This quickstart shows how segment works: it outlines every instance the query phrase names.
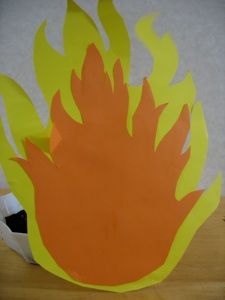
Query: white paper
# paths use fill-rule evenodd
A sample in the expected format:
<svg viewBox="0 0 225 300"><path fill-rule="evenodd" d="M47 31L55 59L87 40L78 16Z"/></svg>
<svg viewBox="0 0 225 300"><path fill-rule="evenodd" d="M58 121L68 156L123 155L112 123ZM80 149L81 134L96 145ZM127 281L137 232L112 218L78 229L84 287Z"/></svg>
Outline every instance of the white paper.
<svg viewBox="0 0 225 300"><path fill-rule="evenodd" d="M16 198L12 193L8 194L0 197L0 239L2 239L8 247L12 249L21 255L22 255L25 260L30 263L35 263L29 246L27 234L23 233L20 233L12 232L10 228L6 225L5 221L5 217L9 216L23 210L23 208L19 203Z"/></svg>

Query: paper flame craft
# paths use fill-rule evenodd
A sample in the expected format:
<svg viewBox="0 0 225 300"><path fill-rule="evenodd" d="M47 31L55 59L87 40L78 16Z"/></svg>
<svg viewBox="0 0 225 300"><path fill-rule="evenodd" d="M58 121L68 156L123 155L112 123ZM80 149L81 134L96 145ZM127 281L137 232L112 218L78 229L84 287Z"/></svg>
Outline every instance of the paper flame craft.
<svg viewBox="0 0 225 300"><path fill-rule="evenodd" d="M128 79L129 71L130 48L129 39L122 20L110 0L100 0L98 6L99 17L109 37L110 47L106 51L98 31L90 17L73 2L69 0L64 29L65 55L59 54L46 42L43 24L36 35L34 54L37 79L51 109L51 116L48 128L44 128L26 94L14 81L2 74L0 78L0 91L3 96L9 123L15 142L22 158L17 156L8 142L2 127L0 133L1 146L0 161L11 188L27 211L29 239L34 257L38 263L51 272L67 280L88 287L121 292L141 288L161 281L168 275L178 262L195 232L216 207L219 201L221 180L219 175L206 192L196 190L206 158L207 146L206 128L200 103L193 105L195 92L190 73L182 83L170 85L179 63L176 49L169 35L159 38L151 28L154 16L142 18L137 25L137 33L152 54L154 62L152 75L144 80L142 86L131 86ZM191 136L187 150L182 151L189 132ZM12 105L12 96L16 96L19 102Z"/></svg>

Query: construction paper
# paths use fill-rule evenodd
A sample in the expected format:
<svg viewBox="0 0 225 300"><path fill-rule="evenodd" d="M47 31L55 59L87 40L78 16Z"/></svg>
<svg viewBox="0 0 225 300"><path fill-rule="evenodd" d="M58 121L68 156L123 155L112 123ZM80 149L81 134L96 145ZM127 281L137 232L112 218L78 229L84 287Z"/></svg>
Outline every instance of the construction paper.
<svg viewBox="0 0 225 300"><path fill-rule="evenodd" d="M189 156L189 152L181 154L182 147L185 141L189 128L189 114L188 107L184 108L176 124L160 144L156 152L154 152L154 141L158 118L163 107L154 108L154 102L148 83L144 82L141 102L134 118L134 128L133 137L129 136L126 127L126 121L128 105L128 91L124 84L121 64L117 62L114 68L114 91L104 70L104 65L96 46L92 45L88 49L83 68L81 81L74 73L72 77L72 92L82 115L83 125L77 123L67 116L60 103L59 93L56 94L52 110L53 123L62 139L52 154L53 163L33 144L26 142L27 161L17 159L31 178L35 190L36 216L44 243L58 264L72 277L86 283L111 285L120 284L136 280L153 271L164 263L176 232L184 219L200 196L200 190L191 194L178 203L173 195L178 177ZM163 190L159 188L158 182L163 186ZM53 208L50 198L55 202ZM68 201L61 201L63 196ZM60 215L60 223L56 221ZM72 244L70 237L74 235ZM163 236L163 241L158 237Z"/></svg>
<svg viewBox="0 0 225 300"><path fill-rule="evenodd" d="M207 156L208 144L208 138L207 129L201 104L200 102L197 102L193 108L192 113L192 118L190 130L190 150L191 148L190 158L186 165L184 170L179 178L177 185L176 192L176 198L179 200L185 195L190 192L195 190L201 178L203 170L206 160Z"/></svg>
<svg viewBox="0 0 225 300"><path fill-rule="evenodd" d="M125 26L124 22L122 18L118 13L115 8L112 0L100 0L98 3L98 14L101 22L109 40L109 48L105 56L104 63L107 71L110 75L116 59L120 59L121 64L123 69L123 73L125 81L128 81L130 76L130 51L131 53L130 46L131 48L128 32Z"/></svg>
<svg viewBox="0 0 225 300"><path fill-rule="evenodd" d="M136 29L137 35L153 57L153 70L149 78L140 86L129 85L130 57L130 40L122 18L116 10L111 0L99 0L98 5L98 14L109 40L109 48L105 46L94 22L77 4L69 0L63 29L64 53L57 52L48 42L45 35L46 21L41 25L35 37L34 48L34 62L37 81L52 114L47 128L39 127L35 110L23 93L21 107L22 112L14 116L12 108L11 99L21 98L21 89L16 87L16 83L4 85L4 78L0 77L0 87L5 87L3 98L12 134L17 143L20 155L24 160L19 159L6 138L4 130L0 125L0 162L12 191L24 207L28 215L28 236L34 258L39 264L49 271L67 280L87 287L120 292L138 289L160 282L170 273L179 261L197 229L216 208L220 199L221 176L218 176L206 191L196 191L207 154L207 132L203 112L199 103L195 104L196 90L190 72L181 82L171 84L180 62L175 44L169 34L160 37L154 32L153 25L156 15L149 15L139 20ZM57 226L61 225L60 218L64 220L69 216L76 226L62 232L63 225L59 236L52 232L51 226L45 226L46 215L41 213L50 210L50 201L56 209L49 213L49 220L56 220ZM23 118L25 110L30 112L32 116L17 133L16 124ZM55 244L52 238L60 241L63 235L66 240L69 252L60 258L58 252L66 246L62 243ZM187 151L183 154L183 145L190 128L191 136ZM121 237L124 231L124 238L120 240L124 250L119 252L114 233ZM104 250L92 251L86 247L83 254L81 250L86 244L95 247L102 246ZM103 225L93 234L100 219L90 224L93 219L101 214ZM157 251L149 248L151 243L161 245ZM128 253L125 245L130 242L134 249ZM23 141L26 136L27 159L23 149ZM139 250L134 253L137 243L133 245L134 236L138 241ZM72 262L71 255L73 250L78 254ZM91 194L92 202L88 196L88 192L93 190L98 192ZM157 233L164 228L164 239ZM156 220L153 228L149 226L151 219ZM114 263L113 269L105 269L110 263ZM116 242L110 247L106 247L114 238ZM74 206L79 213L74 219ZM167 226L158 226L163 222L162 215ZM152 167L149 172L149 164L145 162L151 161ZM155 236L155 243L148 237ZM111 220L110 226L106 226L107 220ZM90 254L84 261L84 253ZM172 209L171 215L164 214ZM159 206L159 211L151 212ZM90 264L90 256L95 259ZM10 98L11 88L14 94ZM138 201L129 201L136 197ZM94 238L100 243L93 243ZM123 253L125 260L120 259ZM63 206L68 202L71 206ZM61 214L53 214L58 210ZM111 171L117 168L119 172ZM135 228L139 216L140 220Z"/></svg>
<svg viewBox="0 0 225 300"><path fill-rule="evenodd" d="M52 98L56 90L61 89L64 106L67 112L77 121L81 121L79 110L74 104L70 86L70 79L71 69L76 68L77 75L80 75L80 71L82 66L87 47L90 43L94 43L104 56L105 64L107 70L112 72L112 67L116 59L120 58L127 75L129 77L130 57L130 43L127 31L122 19L118 13L110 0L99 1L98 7L101 20L104 27L109 34L109 41L110 45L107 50L94 22L85 11L80 8L74 1L68 0L67 11L63 30L64 50L64 54L57 52L48 42L45 34L45 30L47 23L43 22L35 36L34 47L34 62L37 81L42 91L49 106L51 106ZM117 40L120 36L119 41L116 41L115 30L117 31ZM107 15L114 16L109 21ZM114 29L108 27L112 27L113 22Z"/></svg>
<svg viewBox="0 0 225 300"><path fill-rule="evenodd" d="M33 186L29 178L12 158L16 158L16 154L6 138L3 127L0 120L0 138L1 144L0 159L0 163L4 171L6 178L11 190L16 197L19 201L26 211L28 216L28 239L32 250L32 254L36 262L51 272L69 281L73 280L62 270L58 266L53 259L49 254L47 250L44 246L40 235L38 225L36 221L35 214L35 206L34 191ZM12 241L11 245L13 246L16 242ZM5 229L7 225L3 225ZM7 226L7 231L9 230Z"/></svg>
<svg viewBox="0 0 225 300"><path fill-rule="evenodd" d="M7 117L12 134L14 138L15 143L18 148L19 152L24 155L23 142L24 138L30 136L34 135L39 136L37 135L43 132L44 128L36 111L31 101L28 96L20 86L12 79L5 75L0 74L0 95L4 101ZM43 148L40 141L38 144Z"/></svg>
<svg viewBox="0 0 225 300"><path fill-rule="evenodd" d="M163 265L177 230L200 196L202 192L196 191L188 195L180 202L176 201L174 190L180 174L189 157L189 150L182 155L182 149L189 130L189 109L185 106L177 122L160 143L156 151L154 151L154 142L158 119L165 105L155 108L153 97L148 82L144 81L141 101L134 117L133 137L129 135L126 129L126 117L128 106L128 92L123 80L122 68L119 61L115 64L113 90L108 76L104 71L103 61L95 46L91 45L88 49L82 72L82 79L78 78L76 74L72 73L72 92L82 115L83 125L73 120L64 110L60 100L59 92L55 95L52 110L52 120L61 138L52 153L52 161L31 142L26 141L27 160L16 159L31 178L35 189L36 215L43 242L57 263L72 277L80 281L91 284L116 285L137 280ZM68 201L61 201L63 196ZM61 222L56 222L59 215ZM54 208L50 200L54 200ZM72 244L70 237L74 236ZM163 240L158 238L163 235Z"/></svg>
<svg viewBox="0 0 225 300"><path fill-rule="evenodd" d="M170 102L159 123L155 143L156 147L166 133L173 125L179 114L184 104L188 104L190 109L195 100L196 94L195 86L193 82L191 74L187 73L186 77L182 81L175 84L171 84L178 68L179 58L176 46L169 34L165 34L160 38L152 28L154 22L156 18L157 14L152 14L142 18L137 22L136 31L137 36L149 51L153 58L153 69L149 79L157 106L159 104Z"/></svg>

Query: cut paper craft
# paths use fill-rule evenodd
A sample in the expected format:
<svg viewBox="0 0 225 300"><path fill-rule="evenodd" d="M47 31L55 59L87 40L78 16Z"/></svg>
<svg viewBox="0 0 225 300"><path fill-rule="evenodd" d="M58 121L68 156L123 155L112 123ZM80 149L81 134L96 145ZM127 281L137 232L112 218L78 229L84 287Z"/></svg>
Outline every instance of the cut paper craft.
<svg viewBox="0 0 225 300"><path fill-rule="evenodd" d="M144 81L141 101L134 117L132 138L125 127L128 107L128 94L127 87L124 83L122 69L119 61L115 63L113 89L107 73L104 73L104 67L100 54L92 44L88 48L80 81L74 73L72 77L72 92L82 115L83 125L76 122L65 112L61 103L59 92L54 98L52 106L52 117L53 125L61 138L51 154L52 161L32 143L26 141L27 160L17 159L32 180L35 190L36 214L43 242L57 263L72 277L86 283L111 285L124 283L136 280L153 271L164 263L178 228L200 196L200 191L190 193L179 202L175 198L174 193L178 177L189 157L189 151L182 154L181 150L189 130L189 113L187 105L182 111L174 127L169 131L154 152L154 144L157 122L165 105L154 107L154 102L148 82ZM60 222L56 221L60 215ZM73 235L73 244L70 240ZM62 202L62 197L67 200Z"/></svg>
<svg viewBox="0 0 225 300"><path fill-rule="evenodd" d="M68 1L63 33L64 41L64 54L60 54L48 43L44 31L47 23L42 24L35 37L34 50L34 62L37 80L51 112L47 129L42 125L31 101L15 81L0 75L0 92L3 96L10 127L20 155L13 150L6 137L4 130L0 125L0 162L11 189L27 212L29 241L35 261L49 271L71 282L87 287L118 292L130 291L155 284L166 278L179 261L198 228L217 207L220 198L221 178L219 174L207 190L197 190L198 185L206 159L208 144L207 131L204 116L200 102L194 104L196 91L190 73L178 84L171 84L178 67L179 59L175 44L168 34L159 38L152 28L156 15L150 15L139 20L136 29L137 35L153 57L153 71L149 78L145 78L141 86L131 86L129 82L130 68L130 41L123 20L116 10L111 0L98 0L98 14L109 40L109 49L105 47L100 34L92 19L72 0ZM22 103L13 107L11 97L12 93ZM190 132L190 141L186 151L183 146ZM24 126L14 126L22 117Z"/></svg>

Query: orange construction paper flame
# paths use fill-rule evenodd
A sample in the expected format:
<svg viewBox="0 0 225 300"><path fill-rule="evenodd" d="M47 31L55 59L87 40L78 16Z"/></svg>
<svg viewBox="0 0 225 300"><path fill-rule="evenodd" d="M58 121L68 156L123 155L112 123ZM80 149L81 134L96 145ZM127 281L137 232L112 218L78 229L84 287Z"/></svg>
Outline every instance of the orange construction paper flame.
<svg viewBox="0 0 225 300"><path fill-rule="evenodd" d="M117 285L137 280L152 272L164 264L178 229L202 193L201 191L191 192L180 201L176 200L175 193L179 177L190 156L190 151L181 152L190 128L190 113L187 104L183 109L178 119L156 148L154 147L158 120L166 104L156 107L149 83L144 79L141 99L137 110L133 117L133 134L129 134L126 126L129 100L128 87L124 82L122 69L119 59L114 65L112 82L104 69L103 59L97 49L93 44L88 47L80 78L73 72L71 79L71 87L74 100L81 113L83 123L78 123L67 114L61 102L60 91L54 97L51 110L53 127L50 139L50 158L28 139L25 143L27 159L15 158L31 178L35 192L35 203L36 217L44 245L60 267L73 278L85 283L107 285Z"/></svg>
<svg viewBox="0 0 225 300"><path fill-rule="evenodd" d="M153 28L157 14L149 14L139 19L135 27L136 36L152 57L152 70L141 86L130 83L131 55L131 41L122 16L118 12L112 0L98 0L97 15L108 40L107 46L93 19L73 0L68 0L63 29L63 49L61 53L52 47L46 36L46 20L41 24L35 36L33 51L34 70L37 82L49 111L47 125L43 123L29 96L16 81L4 74L0 74L0 90L14 147L9 142L6 131L0 118L0 164L11 190L27 212L29 242L35 261L48 271L72 283L91 288L117 292L131 291L158 283L165 279L176 266L198 229L214 211L219 204L222 179L220 173L205 191L196 191L202 176L207 156L208 144L207 127L201 103L196 100L196 87L189 71L181 81L173 82L179 65L179 55L172 37L167 33L159 36Z"/></svg>

